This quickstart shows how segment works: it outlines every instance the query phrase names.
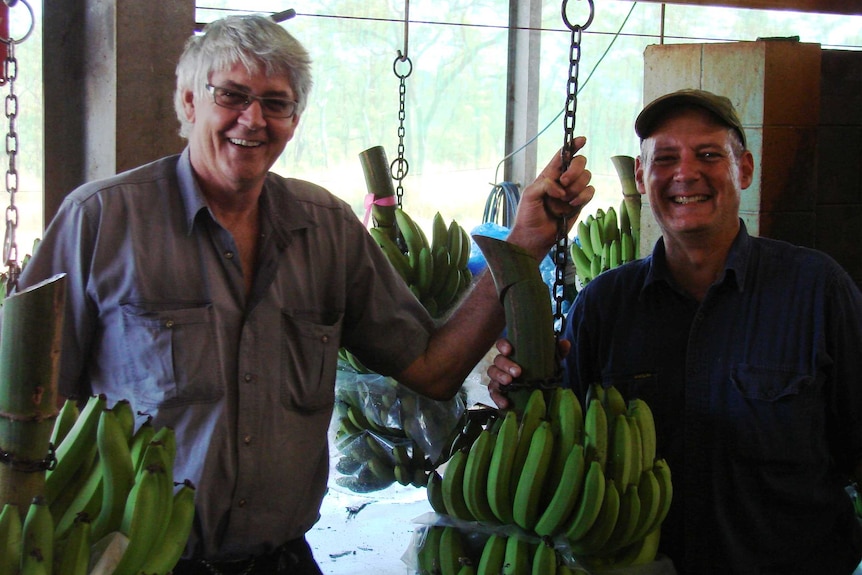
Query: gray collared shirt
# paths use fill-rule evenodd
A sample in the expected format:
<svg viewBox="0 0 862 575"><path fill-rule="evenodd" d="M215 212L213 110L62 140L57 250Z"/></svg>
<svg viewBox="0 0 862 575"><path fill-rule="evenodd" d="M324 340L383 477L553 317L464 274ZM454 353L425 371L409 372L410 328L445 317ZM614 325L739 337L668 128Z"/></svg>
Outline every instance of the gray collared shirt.
<svg viewBox="0 0 862 575"><path fill-rule="evenodd" d="M390 265L348 204L310 183L269 174L261 198L261 236L257 270L251 292L246 296L237 249L230 234L216 222L195 182L187 151L102 181L86 184L67 196L20 280L20 290L57 273L67 273L68 298L59 392L74 396L105 392L110 403L123 398L131 400L135 410L153 415L156 426L173 426L179 441L174 480L191 479L197 487L197 519L187 555L219 560L264 552L303 534L315 523L328 478L327 432L333 405L337 351L343 344L374 370L389 375L405 369L425 348L434 323Z"/></svg>

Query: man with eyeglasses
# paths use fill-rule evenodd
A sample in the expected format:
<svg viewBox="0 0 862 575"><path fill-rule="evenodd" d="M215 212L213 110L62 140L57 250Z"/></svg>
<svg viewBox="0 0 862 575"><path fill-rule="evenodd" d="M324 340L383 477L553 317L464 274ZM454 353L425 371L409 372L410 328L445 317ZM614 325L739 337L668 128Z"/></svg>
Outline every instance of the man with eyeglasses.
<svg viewBox="0 0 862 575"><path fill-rule="evenodd" d="M172 426L178 441L175 480L189 479L197 486L195 527L175 575L321 573L304 536L317 520L328 477L327 433L334 402L334 387L338 348L345 346L376 372L392 375L416 391L438 400L451 398L503 328L503 313L489 275L478 279L460 307L438 327L396 273L349 206L318 185L273 174L269 170L294 135L312 85L308 53L289 33L266 17L236 15L211 23L202 35L190 38L177 66L176 110L187 145L183 153L77 189L67 197L18 283L22 289L57 273L67 273L68 300L61 365L60 394L80 398L102 392L112 401L129 398L136 412L152 416L155 426ZM575 156L564 174L557 156L523 193L518 218L508 238L541 259L554 243L558 215L579 210L594 194L583 156Z"/></svg>

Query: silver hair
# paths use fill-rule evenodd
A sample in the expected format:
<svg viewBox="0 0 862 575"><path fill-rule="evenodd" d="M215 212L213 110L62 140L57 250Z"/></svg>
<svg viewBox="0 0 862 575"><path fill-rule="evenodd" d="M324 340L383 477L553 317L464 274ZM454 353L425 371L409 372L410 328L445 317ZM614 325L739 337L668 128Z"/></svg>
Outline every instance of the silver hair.
<svg viewBox="0 0 862 575"><path fill-rule="evenodd" d="M294 97L297 102L297 114L301 114L305 108L312 87L311 60L307 50L287 31L268 17L256 15L226 17L208 24L201 35L195 35L188 39L176 69L177 84L174 99L175 110L180 123L180 136L187 138L191 131L191 124L184 114L183 93L192 90L196 99L207 97L206 85L214 72L227 69L240 62L249 73L257 73L286 78L294 92Z"/></svg>

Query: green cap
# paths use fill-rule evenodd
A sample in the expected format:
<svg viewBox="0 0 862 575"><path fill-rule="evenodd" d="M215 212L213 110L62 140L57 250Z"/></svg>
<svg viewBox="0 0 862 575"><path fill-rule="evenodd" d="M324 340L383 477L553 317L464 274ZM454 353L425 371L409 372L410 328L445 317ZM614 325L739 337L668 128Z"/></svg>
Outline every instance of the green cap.
<svg viewBox="0 0 862 575"><path fill-rule="evenodd" d="M713 114L720 122L735 130L741 139L743 147L747 146L744 128L729 98L706 91L697 89L685 89L660 96L644 107L635 121L635 132L642 139L647 138L652 132L661 119L670 111L685 106L695 106L706 110Z"/></svg>

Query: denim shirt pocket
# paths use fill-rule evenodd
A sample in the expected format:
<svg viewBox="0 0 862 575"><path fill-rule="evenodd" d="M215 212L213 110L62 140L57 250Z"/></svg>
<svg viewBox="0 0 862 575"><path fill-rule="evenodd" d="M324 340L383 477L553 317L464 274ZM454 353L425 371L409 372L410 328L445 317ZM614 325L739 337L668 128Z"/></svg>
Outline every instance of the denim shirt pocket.
<svg viewBox="0 0 862 575"><path fill-rule="evenodd" d="M339 314L332 318L314 318L283 310L281 316L281 400L285 408L296 411L313 412L333 407L335 398L335 376L343 315Z"/></svg>
<svg viewBox="0 0 862 575"><path fill-rule="evenodd" d="M730 377L732 386L736 394L730 393L728 400L728 418L727 425L731 436L735 438L737 451L740 455L765 463L769 462L807 464L815 458L813 441L822 425L822 410L817 409L818 386L814 376L800 372L745 364L739 364L732 369Z"/></svg>
<svg viewBox="0 0 862 575"><path fill-rule="evenodd" d="M189 307L189 303L137 302L121 304L124 333L134 386L134 395L145 405L164 407L213 401L223 396L220 373L220 362L218 357L213 357L217 352L211 303L204 303Z"/></svg>

